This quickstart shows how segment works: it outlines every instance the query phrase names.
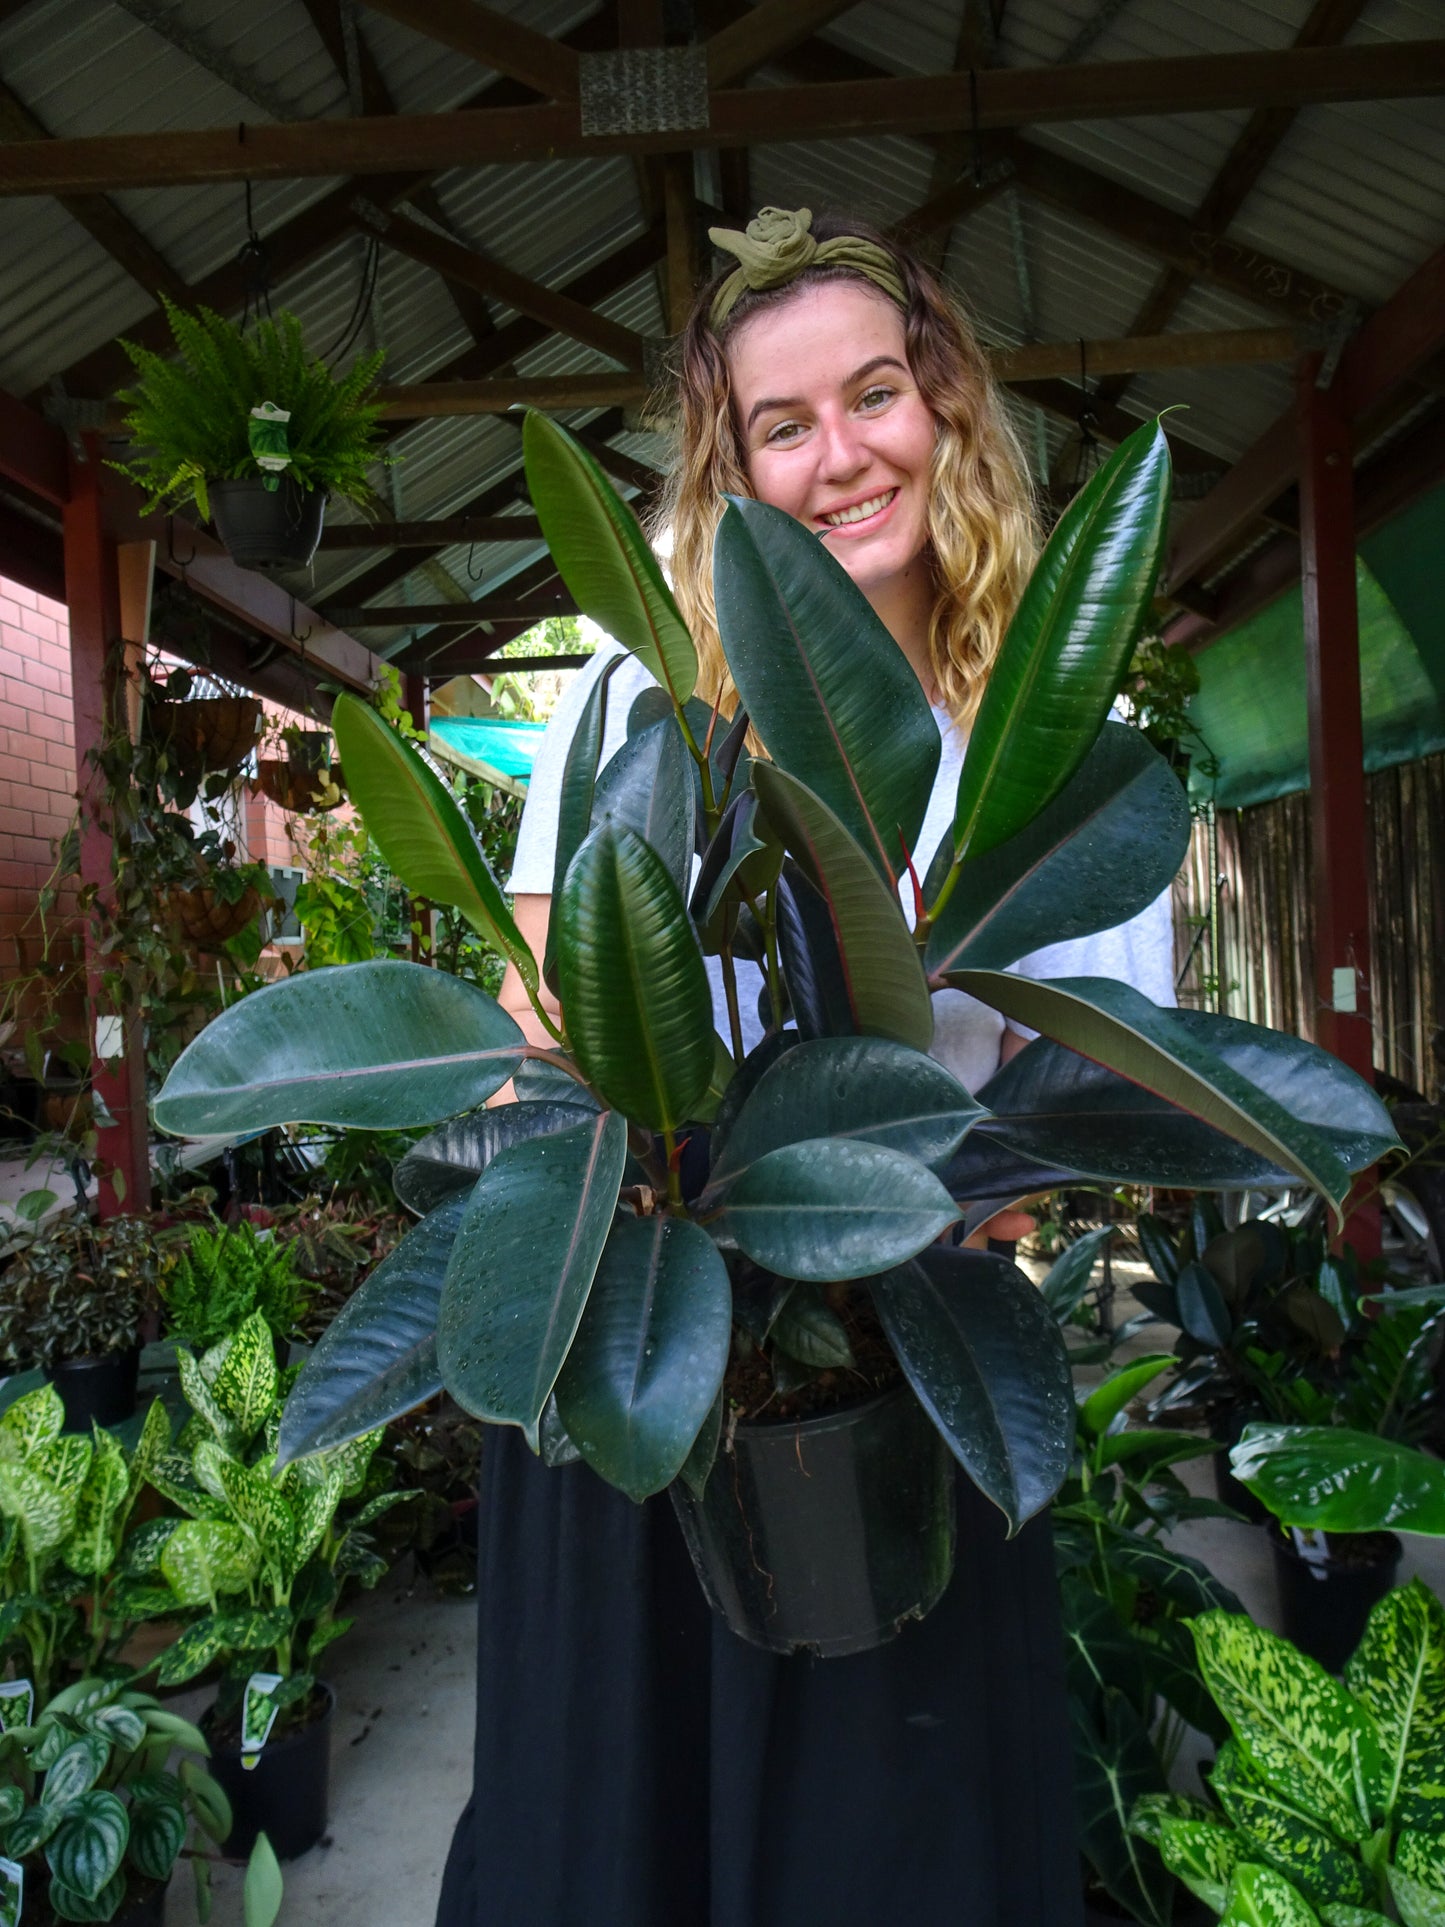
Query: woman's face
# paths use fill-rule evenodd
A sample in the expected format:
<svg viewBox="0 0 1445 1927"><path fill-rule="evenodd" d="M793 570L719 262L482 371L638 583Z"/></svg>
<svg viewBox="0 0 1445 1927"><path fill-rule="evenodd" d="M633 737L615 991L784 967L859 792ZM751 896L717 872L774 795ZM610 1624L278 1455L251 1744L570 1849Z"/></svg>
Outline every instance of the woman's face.
<svg viewBox="0 0 1445 1927"><path fill-rule="evenodd" d="M734 404L751 486L758 499L784 510L816 532L875 606L926 578L927 509L936 420L917 387L907 361L902 311L886 295L853 282L831 282L804 288L792 299L745 322L727 348Z"/></svg>

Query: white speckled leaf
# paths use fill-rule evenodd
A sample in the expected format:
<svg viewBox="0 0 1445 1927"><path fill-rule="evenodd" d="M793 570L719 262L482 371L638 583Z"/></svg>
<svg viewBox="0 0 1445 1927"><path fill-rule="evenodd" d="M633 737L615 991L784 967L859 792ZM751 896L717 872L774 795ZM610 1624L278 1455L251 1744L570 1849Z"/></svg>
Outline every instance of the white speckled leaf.
<svg viewBox="0 0 1445 1927"><path fill-rule="evenodd" d="M221 1595L238 1592L251 1583L260 1562L258 1547L239 1526L220 1520L183 1520L168 1539L160 1557L161 1569L182 1605L206 1605Z"/></svg>
<svg viewBox="0 0 1445 1927"><path fill-rule="evenodd" d="M1364 1636L1345 1670L1345 1685L1369 1711L1380 1737L1383 1772L1377 1798L1384 1815L1408 1826L1418 1824L1430 1810L1441 1811L1441 1788L1445 1786L1445 1609L1418 1578L1388 1594L1371 1612Z"/></svg>
<svg viewBox="0 0 1445 1927"><path fill-rule="evenodd" d="M1391 1866L1388 1870L1390 1889L1404 1927L1445 1927L1445 1893L1417 1879L1402 1868Z"/></svg>
<svg viewBox="0 0 1445 1927"><path fill-rule="evenodd" d="M1271 1869L1255 1863L1245 1863L1236 1868L1230 1884L1225 1911L1221 1917L1220 1927L1319 1927L1319 1917L1288 1880Z"/></svg>
<svg viewBox="0 0 1445 1927"><path fill-rule="evenodd" d="M64 1420L63 1402L53 1384L47 1382L14 1402L0 1417L0 1460L24 1462L36 1447L60 1435Z"/></svg>
<svg viewBox="0 0 1445 1927"><path fill-rule="evenodd" d="M77 1501L74 1528L64 1548L64 1561L75 1572L87 1575L106 1573L113 1563L118 1549L118 1527L128 1495L129 1475L124 1452L117 1438L96 1426L94 1433L92 1459Z"/></svg>
<svg viewBox="0 0 1445 1927"><path fill-rule="evenodd" d="M251 1440L276 1405L278 1386L274 1341L262 1312L251 1313L234 1335L232 1344L211 1386L215 1400L244 1440Z"/></svg>

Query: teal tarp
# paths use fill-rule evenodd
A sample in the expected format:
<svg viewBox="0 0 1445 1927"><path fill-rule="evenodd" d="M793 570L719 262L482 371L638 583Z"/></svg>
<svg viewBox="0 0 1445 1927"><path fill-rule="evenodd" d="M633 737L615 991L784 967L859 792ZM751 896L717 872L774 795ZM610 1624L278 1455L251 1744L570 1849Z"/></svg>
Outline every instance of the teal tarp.
<svg viewBox="0 0 1445 1927"><path fill-rule="evenodd" d="M471 762L484 765L521 784L528 781L545 726L541 723L454 717L433 718L430 732Z"/></svg>
<svg viewBox="0 0 1445 1927"><path fill-rule="evenodd" d="M1445 749L1445 490L1439 488L1363 541L1357 559L1365 768L1372 771ZM1301 591L1297 587L1198 655L1202 685L1190 708L1198 736L1190 791L1201 800L1212 794L1221 807L1242 807L1308 788L1308 726ZM1203 766L1211 755L1219 765L1216 779Z"/></svg>

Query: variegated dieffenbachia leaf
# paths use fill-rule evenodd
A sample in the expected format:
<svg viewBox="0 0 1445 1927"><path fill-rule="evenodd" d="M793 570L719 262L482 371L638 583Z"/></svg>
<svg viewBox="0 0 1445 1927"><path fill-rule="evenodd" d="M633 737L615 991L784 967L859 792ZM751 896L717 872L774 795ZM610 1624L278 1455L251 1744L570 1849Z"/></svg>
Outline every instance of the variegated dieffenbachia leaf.
<svg viewBox="0 0 1445 1927"><path fill-rule="evenodd" d="M1290 1805L1349 1844L1358 1844L1371 1833L1370 1814L1362 1809L1362 1790L1379 1782L1379 1743L1366 1711L1316 1663L1286 1641L1240 1616L1211 1610L1190 1622L1203 1679L1253 1769Z"/></svg>
<svg viewBox="0 0 1445 1927"><path fill-rule="evenodd" d="M1395 1865L1416 1881L1445 1895L1445 1836L1413 1829L1403 1829L1396 1838L1393 1857Z"/></svg>
<svg viewBox="0 0 1445 1927"><path fill-rule="evenodd" d="M191 1458L178 1453L167 1453L157 1460L148 1474L149 1483L160 1493L192 1518L213 1519L224 1516L225 1504L207 1492L197 1479Z"/></svg>
<svg viewBox="0 0 1445 1927"><path fill-rule="evenodd" d="M1221 1748L1209 1778L1212 1789L1241 1836L1237 1858L1263 1861L1287 1876L1313 1904L1332 1903L1363 1905L1372 1894L1360 1860L1327 1831L1303 1815L1255 1772L1236 1743L1230 1740Z"/></svg>
<svg viewBox="0 0 1445 1927"><path fill-rule="evenodd" d="M171 1420L162 1399L156 1396L149 1407L130 1461L127 1503L133 1502L145 1482L149 1479L152 1469L170 1449L173 1431Z"/></svg>
<svg viewBox="0 0 1445 1927"><path fill-rule="evenodd" d="M1371 1908L1342 1905L1328 1905L1319 1909L1319 1917L1325 1927L1393 1927L1393 1923L1384 1915Z"/></svg>
<svg viewBox="0 0 1445 1927"><path fill-rule="evenodd" d="M252 1652L275 1645L292 1630L295 1616L287 1606L267 1607L219 1616L214 1623L217 1636L225 1647L235 1651Z"/></svg>
<svg viewBox="0 0 1445 1927"><path fill-rule="evenodd" d="M1392 1864L1388 1870L1390 1890L1404 1927L1445 1927L1445 1892L1420 1880L1400 1866Z"/></svg>
<svg viewBox="0 0 1445 1927"><path fill-rule="evenodd" d="M371 1461L383 1435L383 1428L378 1428L314 1456L312 1461L328 1471L334 1467L341 1475L343 1496L354 1497L361 1491Z"/></svg>
<svg viewBox="0 0 1445 1927"><path fill-rule="evenodd" d="M1188 1795L1171 1792L1142 1794L1135 1802L1130 1812L1128 1824L1130 1832L1156 1846L1160 1844L1164 1822L1171 1819L1217 1821L1217 1811L1207 1804Z"/></svg>
<svg viewBox="0 0 1445 1927"><path fill-rule="evenodd" d="M1398 1825L1415 1826L1445 1818L1445 1609L1418 1577L1381 1600L1371 1612L1363 1638L1345 1668L1345 1685L1370 1713L1380 1738L1382 1778L1377 1797L1384 1816Z"/></svg>
<svg viewBox="0 0 1445 1927"><path fill-rule="evenodd" d="M221 1484L232 1517L250 1534L258 1547L263 1564L274 1580L285 1583L295 1571L296 1522L292 1509L278 1487L267 1478L260 1468L247 1467L234 1460L223 1458L217 1461Z"/></svg>
<svg viewBox="0 0 1445 1927"><path fill-rule="evenodd" d="M1246 1862L1238 1865L1232 1875L1219 1927L1319 1927L1319 1918L1311 1906L1288 1880L1270 1868L1258 1863Z"/></svg>
<svg viewBox="0 0 1445 1927"><path fill-rule="evenodd" d="M252 1582L260 1564L260 1550L249 1533L230 1521L199 1519L180 1522L160 1554L160 1567L181 1604L189 1606L212 1604L217 1598L243 1590Z"/></svg>
<svg viewBox="0 0 1445 1927"><path fill-rule="evenodd" d="M289 1502L295 1528L294 1540L290 1556L290 1576L300 1569L319 1547L341 1501L343 1486L343 1470L338 1465L327 1465L319 1478L301 1478Z"/></svg>
<svg viewBox="0 0 1445 1927"><path fill-rule="evenodd" d="M78 1499L86 1478L92 1451L91 1440L77 1435L63 1435L42 1442L33 1449L24 1464L0 1460L0 1510L18 1519L29 1557L35 1560L59 1549L74 1531Z"/></svg>
<svg viewBox="0 0 1445 1927"><path fill-rule="evenodd" d="M201 1363L183 1349L178 1349L176 1356L178 1372L182 1391L193 1412L209 1429L215 1438L229 1451L239 1450L242 1442L238 1431L217 1398L203 1371Z"/></svg>
<svg viewBox="0 0 1445 1927"><path fill-rule="evenodd" d="M25 1462L37 1447L61 1435L64 1422L64 1404L53 1384L48 1382L16 1400L0 1417L0 1461Z"/></svg>
<svg viewBox="0 0 1445 1927"><path fill-rule="evenodd" d="M119 1527L129 1490L129 1473L123 1448L113 1435L94 1425L91 1461L77 1501L74 1527L63 1549L64 1562L76 1573L89 1576L108 1572L118 1551Z"/></svg>
<svg viewBox="0 0 1445 1927"><path fill-rule="evenodd" d="M220 1619L214 1614L186 1628L174 1642L164 1650L156 1669L157 1682L163 1686L180 1685L194 1678L218 1659L224 1650L224 1643L218 1631Z"/></svg>
<svg viewBox="0 0 1445 1927"><path fill-rule="evenodd" d="M1241 1836L1210 1820L1166 1816L1160 1826L1159 1849L1165 1866L1211 1909L1221 1913L1226 1905L1229 1882L1241 1855Z"/></svg>
<svg viewBox="0 0 1445 1927"><path fill-rule="evenodd" d="M263 1313L254 1311L234 1333L231 1344L211 1386L214 1399L245 1442L249 1442L261 1428L277 1404L278 1388L274 1341Z"/></svg>

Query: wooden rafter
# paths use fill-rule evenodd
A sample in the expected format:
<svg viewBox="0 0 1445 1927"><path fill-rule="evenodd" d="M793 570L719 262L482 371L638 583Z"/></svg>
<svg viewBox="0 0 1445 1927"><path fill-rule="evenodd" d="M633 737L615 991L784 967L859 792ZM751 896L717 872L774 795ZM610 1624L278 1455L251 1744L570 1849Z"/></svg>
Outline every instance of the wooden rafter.
<svg viewBox="0 0 1445 1927"><path fill-rule="evenodd" d="M325 618L339 628L388 628L422 626L472 626L481 618L498 621L529 619L531 605L502 596L494 601L425 603L386 605L327 604ZM544 613L576 613L576 603L564 592L557 596L550 611L545 609L530 619L540 619Z"/></svg>
<svg viewBox="0 0 1445 1927"><path fill-rule="evenodd" d="M471 0L363 0L369 7L460 54L526 85L547 99L575 100L578 92L578 62L575 50L528 27L520 21Z"/></svg>
<svg viewBox="0 0 1445 1927"><path fill-rule="evenodd" d="M854 4L856 0L762 0L710 37L706 46L709 87L722 88L739 81L769 61L786 54Z"/></svg>
<svg viewBox="0 0 1445 1927"><path fill-rule="evenodd" d="M710 95L710 124L696 129L584 136L577 106L571 103L441 114L324 120L249 128L243 145L231 129L114 135L0 146L0 195L110 191L116 188L423 170L555 160L559 157L715 148L768 141L784 126L793 141L887 134L920 135L949 131L969 109L969 76L943 75L781 88L720 90ZM1322 47L1084 65L1063 69L991 69L977 75L978 124L982 129L1280 104L1424 97L1445 90L1445 39L1342 48Z"/></svg>
<svg viewBox="0 0 1445 1927"><path fill-rule="evenodd" d="M436 519L333 525L323 530L318 546L321 551L365 550L400 548L425 548L433 550L462 543L499 544L541 540L541 526L535 515L458 515Z"/></svg>
<svg viewBox="0 0 1445 1927"><path fill-rule="evenodd" d="M186 298L186 284L148 239L112 201L99 194L73 194L59 197L62 208L153 298L159 290L177 302ZM54 135L9 87L0 81L0 139L9 142L51 141Z"/></svg>

